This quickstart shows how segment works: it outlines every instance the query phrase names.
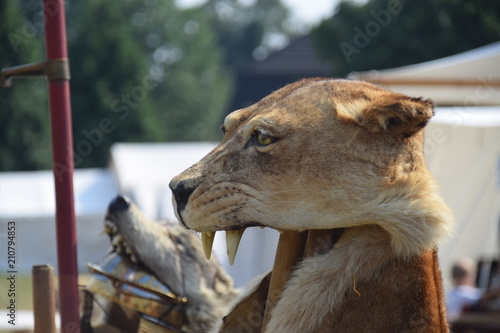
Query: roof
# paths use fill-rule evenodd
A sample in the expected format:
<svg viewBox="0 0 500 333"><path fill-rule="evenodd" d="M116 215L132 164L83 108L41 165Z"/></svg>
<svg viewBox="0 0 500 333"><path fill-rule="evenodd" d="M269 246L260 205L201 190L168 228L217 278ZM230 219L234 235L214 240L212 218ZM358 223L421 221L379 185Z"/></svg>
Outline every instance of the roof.
<svg viewBox="0 0 500 333"><path fill-rule="evenodd" d="M326 77L331 76L332 71L329 63L320 59L315 50L311 36L302 36L292 41L284 48L278 51L271 53L266 59L249 63L239 68L236 83L236 88L233 96L233 100L229 109L234 110L246 107L260 100L270 93L288 84L304 78L317 77Z"/></svg>
<svg viewBox="0 0 500 333"><path fill-rule="evenodd" d="M303 36L294 40L286 47L278 51L272 53L264 60L252 62L242 68L242 72L250 72L254 75L290 75L295 76L300 75L315 76L323 76L331 74L331 67L327 62L322 60L315 51L311 36Z"/></svg>
<svg viewBox="0 0 500 333"><path fill-rule="evenodd" d="M451 56L418 64L383 70L374 70L363 72L352 72L349 77L355 79L360 79L379 84L391 90L405 94L433 99L437 103L443 105L465 105L469 106L488 105L500 105L500 41L476 49Z"/></svg>

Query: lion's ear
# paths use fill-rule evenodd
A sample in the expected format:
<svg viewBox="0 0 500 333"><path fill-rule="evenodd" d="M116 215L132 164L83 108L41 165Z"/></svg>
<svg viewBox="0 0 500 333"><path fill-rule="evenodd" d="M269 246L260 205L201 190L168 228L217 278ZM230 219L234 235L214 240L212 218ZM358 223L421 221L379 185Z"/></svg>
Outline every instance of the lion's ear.
<svg viewBox="0 0 500 333"><path fill-rule="evenodd" d="M434 114L433 109L434 106L431 100L424 100L420 98L412 98L402 95L392 93L388 95L383 95L370 99L360 99L354 102L345 104L337 105L337 113L340 118L355 123L360 126L365 128L371 132L379 132L384 131L395 138L402 139L409 137L421 130Z"/></svg>
<svg viewBox="0 0 500 333"><path fill-rule="evenodd" d="M399 138L406 138L411 136L421 130L427 123L434 114L433 108L434 106L432 100L424 100L420 98L412 98L400 95L381 96L366 104L358 120L362 126L366 127L371 131L378 131L382 130L394 137Z"/></svg>

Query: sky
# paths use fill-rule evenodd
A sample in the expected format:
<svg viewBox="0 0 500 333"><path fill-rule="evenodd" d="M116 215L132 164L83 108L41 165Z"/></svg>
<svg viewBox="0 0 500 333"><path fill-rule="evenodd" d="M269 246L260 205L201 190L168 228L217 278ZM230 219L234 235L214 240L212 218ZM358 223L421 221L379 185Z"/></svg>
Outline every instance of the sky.
<svg viewBox="0 0 500 333"><path fill-rule="evenodd" d="M341 1L339 0L281 0L292 12L293 17L294 17L302 23L306 25L314 25L318 23L322 20L332 15L335 7Z"/></svg>
<svg viewBox="0 0 500 333"><path fill-rule="evenodd" d="M323 19L329 17L333 12L335 7L341 0L281 0L283 4L290 8L294 19L296 19L301 23L307 26L313 26L318 23ZM207 0L176 0L176 2L180 7L184 7L186 8L195 6L203 3ZM242 0L242 2L252 2L252 0Z"/></svg>

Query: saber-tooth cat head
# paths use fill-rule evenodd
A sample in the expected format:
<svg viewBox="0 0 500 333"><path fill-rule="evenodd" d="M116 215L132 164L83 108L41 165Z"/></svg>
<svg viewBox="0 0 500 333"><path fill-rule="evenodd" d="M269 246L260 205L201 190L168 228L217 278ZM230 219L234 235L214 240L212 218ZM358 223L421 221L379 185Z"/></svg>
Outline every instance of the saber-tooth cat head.
<svg viewBox="0 0 500 333"><path fill-rule="evenodd" d="M257 226L288 230L327 229L375 224L390 233L393 250L402 256L435 246L437 240L448 233L450 228L448 208L435 193L435 185L425 165L423 150L423 128L433 115L433 102L391 92L365 82L327 79L310 79L300 81L282 88L253 105L229 114L221 127L224 137L221 143L199 162L171 180L170 186L173 192L175 209L180 223L189 228L202 232L205 248L209 253L215 231L223 230L227 232L229 257L232 261L244 228ZM408 223L401 223L399 219L402 211ZM432 219L423 219L427 215L433 215Z"/></svg>

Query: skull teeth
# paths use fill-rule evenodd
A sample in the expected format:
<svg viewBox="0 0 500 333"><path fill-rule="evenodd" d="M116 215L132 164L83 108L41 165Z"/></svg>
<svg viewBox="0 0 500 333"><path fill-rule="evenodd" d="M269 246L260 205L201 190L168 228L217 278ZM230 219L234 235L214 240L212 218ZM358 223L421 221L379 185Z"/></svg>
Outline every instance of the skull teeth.
<svg viewBox="0 0 500 333"><path fill-rule="evenodd" d="M107 225L105 225L105 227L103 231L101 231L100 235L109 234L113 233L112 232L112 228Z"/></svg>
<svg viewBox="0 0 500 333"><path fill-rule="evenodd" d="M230 264L233 265L234 261L238 248L241 238L245 229L241 229L237 230L227 230L226 233L226 239L227 253L229 261Z"/></svg>
<svg viewBox="0 0 500 333"><path fill-rule="evenodd" d="M108 219L104 221L105 227L108 227L114 230L115 232L117 229L116 225L110 220Z"/></svg>
<svg viewBox="0 0 500 333"><path fill-rule="evenodd" d="M119 234L118 234L114 236L111 243L114 246L118 246L118 244L119 244L123 241L123 237Z"/></svg>
<svg viewBox="0 0 500 333"><path fill-rule="evenodd" d="M114 223L107 219L104 222L104 230L100 233L102 234L106 234L104 233L110 234L117 233L118 231L117 227Z"/></svg>
<svg viewBox="0 0 500 333"><path fill-rule="evenodd" d="M208 232L202 232L201 236L204 253L207 260L211 258L212 249L216 231L215 233L210 231Z"/></svg>

